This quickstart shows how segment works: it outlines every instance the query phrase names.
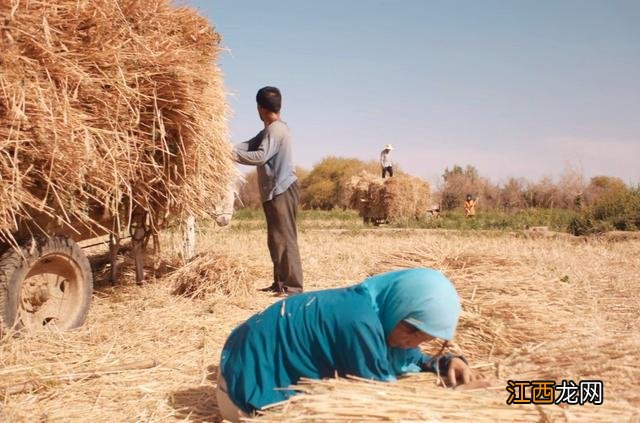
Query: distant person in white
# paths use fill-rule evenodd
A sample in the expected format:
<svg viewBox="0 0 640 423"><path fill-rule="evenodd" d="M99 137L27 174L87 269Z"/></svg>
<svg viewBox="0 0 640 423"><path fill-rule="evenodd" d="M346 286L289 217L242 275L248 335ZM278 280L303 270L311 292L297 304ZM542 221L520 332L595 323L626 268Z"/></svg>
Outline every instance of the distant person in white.
<svg viewBox="0 0 640 423"><path fill-rule="evenodd" d="M380 162L382 169L382 178L385 178L388 172L389 177L393 177L393 165L391 157L391 152L393 148L391 144L386 144L380 155Z"/></svg>

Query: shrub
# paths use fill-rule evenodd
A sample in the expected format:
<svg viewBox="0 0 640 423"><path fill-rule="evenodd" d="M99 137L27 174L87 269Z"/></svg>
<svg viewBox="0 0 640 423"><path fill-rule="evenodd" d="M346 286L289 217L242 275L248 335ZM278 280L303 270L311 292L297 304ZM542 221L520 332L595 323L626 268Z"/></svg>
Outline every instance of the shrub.
<svg viewBox="0 0 640 423"><path fill-rule="evenodd" d="M475 197L482 196L486 193L491 193L491 197L496 196L488 188L490 184L485 178L480 177L477 170L474 166L468 165L464 168L458 165L454 165L451 169L446 168L442 176L443 182L440 191L441 208L444 210L452 210L456 208L461 207L467 194L471 194Z"/></svg>
<svg viewBox="0 0 640 423"><path fill-rule="evenodd" d="M593 205L602 197L607 193L615 192L620 193L627 190L627 186L620 178L605 176L596 176L591 178L590 182L585 189L583 198L586 205Z"/></svg>
<svg viewBox="0 0 640 423"><path fill-rule="evenodd" d="M525 200L524 193L525 181L522 179L510 178L500 191L500 205L507 211L521 209L525 206Z"/></svg>
<svg viewBox="0 0 640 423"><path fill-rule="evenodd" d="M577 235L583 235L593 233L602 232L613 229L627 231L640 229L640 187L630 189L626 187L622 189L618 185L618 188L601 193L598 199L590 206L584 209L579 216L572 221L569 226L569 231Z"/></svg>
<svg viewBox="0 0 640 423"><path fill-rule="evenodd" d="M539 182L528 182L524 195L526 206L537 208L552 208L556 206L555 202L558 196L557 192L558 190L556 185L555 185L550 177L543 177Z"/></svg>
<svg viewBox="0 0 640 423"><path fill-rule="evenodd" d="M302 208L310 209L318 209L329 210L335 207L341 207L345 208L348 205L344 203L346 185L353 176L364 170L379 174L379 164L372 162L366 163L358 159L334 157L329 156L325 158L313 168L305 178L301 185L302 190L301 197Z"/></svg>

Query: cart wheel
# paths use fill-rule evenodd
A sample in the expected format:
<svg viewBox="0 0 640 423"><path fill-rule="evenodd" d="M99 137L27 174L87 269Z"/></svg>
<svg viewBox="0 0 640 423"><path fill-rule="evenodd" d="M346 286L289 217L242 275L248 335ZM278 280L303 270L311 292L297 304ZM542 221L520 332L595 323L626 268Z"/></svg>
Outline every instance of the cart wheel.
<svg viewBox="0 0 640 423"><path fill-rule="evenodd" d="M48 239L30 242L18 252L12 249L4 253L0 258L0 333L5 328L24 329L28 331L35 331L49 325L54 325L63 330L75 328L82 325L88 312L92 296L93 278L89 261L79 246L71 239L60 237L53 237Z"/></svg>

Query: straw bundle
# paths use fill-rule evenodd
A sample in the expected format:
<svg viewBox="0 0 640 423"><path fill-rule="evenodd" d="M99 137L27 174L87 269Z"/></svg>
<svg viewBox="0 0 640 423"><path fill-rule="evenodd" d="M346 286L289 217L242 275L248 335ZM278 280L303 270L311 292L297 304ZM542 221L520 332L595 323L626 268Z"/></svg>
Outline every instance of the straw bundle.
<svg viewBox="0 0 640 423"><path fill-rule="evenodd" d="M252 289L256 273L256 268L243 261L228 255L212 253L205 253L197 256L185 265L168 275L166 280L173 288L173 294L193 298L201 298L211 294L219 294L227 296L246 296Z"/></svg>
<svg viewBox="0 0 640 423"><path fill-rule="evenodd" d="M596 422L621 421L634 417L634 410L624 404L607 405L606 411L595 406L588 406L565 409L558 406L548 405L543 407L508 405L504 402L508 396L503 385L495 387L494 392L485 389L469 391L448 390L438 386L436 376L431 374L418 374L401 379L395 383L373 382L357 378L316 380L303 380L292 388L302 393L293 397L286 404L265 411L263 415L248 421L263 422L299 421L314 422L393 421L397 422L464 421L484 422L507 421L580 421L585 419Z"/></svg>
<svg viewBox="0 0 640 423"><path fill-rule="evenodd" d="M220 37L203 18L191 9L171 7L169 0L92 0L28 1L8 0L0 3L3 24L0 35L0 236L9 239L21 223L39 217L41 226L53 221L78 232L122 217L125 225L133 208L148 212L152 224L159 225L169 213L203 215L218 201L235 174L227 138L226 107L221 73L214 63L220 50Z"/></svg>
<svg viewBox="0 0 640 423"><path fill-rule="evenodd" d="M345 206L353 209L360 210L361 207L368 203L368 189L370 184L377 179L376 176L369 172L363 171L356 175L351 177L346 183L342 193L343 197L341 201Z"/></svg>
<svg viewBox="0 0 640 423"><path fill-rule="evenodd" d="M348 199L347 203L352 208L358 210L361 216L367 219L382 220L393 222L405 221L418 218L427 213L430 197L429 185L419 178L401 174L388 179L379 178L365 171L349 180L344 194Z"/></svg>

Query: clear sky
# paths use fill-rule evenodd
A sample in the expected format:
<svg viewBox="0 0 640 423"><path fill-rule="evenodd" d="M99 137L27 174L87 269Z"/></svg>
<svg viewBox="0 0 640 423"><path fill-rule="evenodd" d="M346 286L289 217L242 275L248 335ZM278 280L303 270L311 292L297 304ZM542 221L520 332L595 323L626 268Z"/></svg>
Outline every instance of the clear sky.
<svg viewBox="0 0 640 423"><path fill-rule="evenodd" d="M435 182L446 166L472 164L497 183L511 176L537 179L545 175L557 177L567 166L580 169L588 177L600 174L618 176L631 183L640 183L640 1L603 0L455 1L406 0L278 0L274 1L234 0L181 0L203 12L222 35L227 52L220 59L233 112L230 123L233 143L247 140L261 129L255 106L255 91L265 85L275 85L283 91L283 120L288 123L294 135L294 152L297 164L309 168L328 154L376 160L383 145L390 142L395 147L394 159L403 169Z"/></svg>

